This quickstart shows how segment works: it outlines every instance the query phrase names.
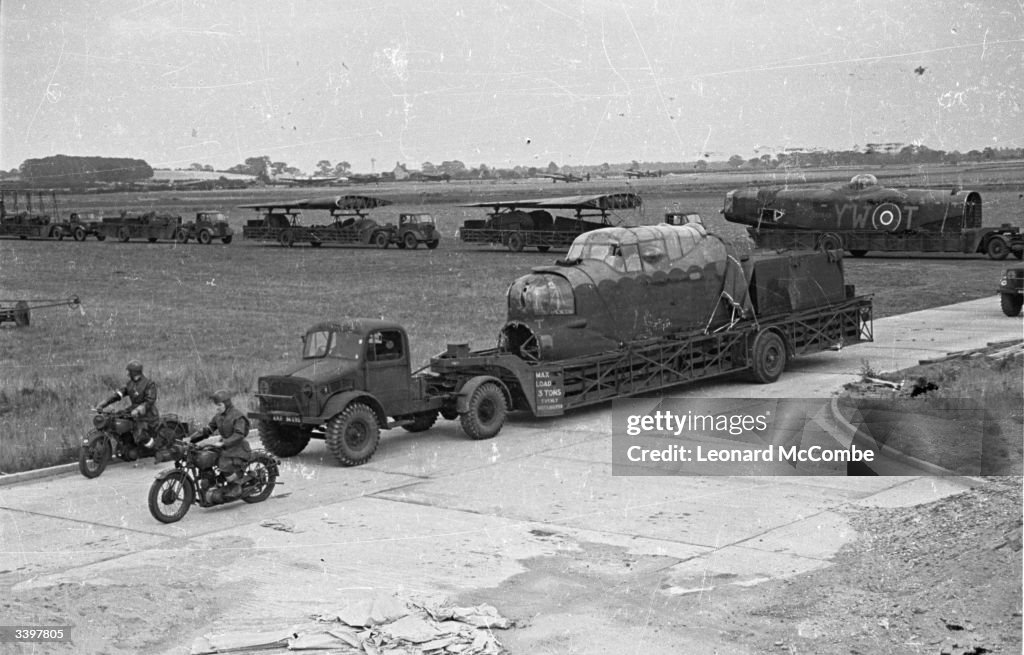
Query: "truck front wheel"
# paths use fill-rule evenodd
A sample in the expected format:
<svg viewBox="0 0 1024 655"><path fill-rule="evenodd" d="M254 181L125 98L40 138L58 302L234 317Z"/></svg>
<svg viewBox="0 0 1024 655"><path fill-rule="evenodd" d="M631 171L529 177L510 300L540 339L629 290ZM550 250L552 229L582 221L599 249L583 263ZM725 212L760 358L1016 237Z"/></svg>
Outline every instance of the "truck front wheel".
<svg viewBox="0 0 1024 655"><path fill-rule="evenodd" d="M781 375L786 365L787 357L786 347L784 341L776 332L765 330L758 334L755 339L751 354L751 368L754 381L761 383L770 383L776 381Z"/></svg>
<svg viewBox="0 0 1024 655"><path fill-rule="evenodd" d="M289 457L299 454L306 446L310 439L310 431L303 430L292 426L286 426L270 421L260 420L258 427L259 437L264 448L278 457Z"/></svg>
<svg viewBox="0 0 1024 655"><path fill-rule="evenodd" d="M469 400L467 412L461 415L461 424L464 431L474 440L488 439L498 434L505 420L507 412L507 407L504 394L498 386L492 382L485 382L475 390Z"/></svg>
<svg viewBox="0 0 1024 655"><path fill-rule="evenodd" d="M369 406L359 402L353 402L329 421L326 431L326 441L329 448L339 462L346 466L356 466L368 462L378 447L380 435L376 414Z"/></svg>
<svg viewBox="0 0 1024 655"><path fill-rule="evenodd" d="M1008 293L1000 293L1001 309L1006 316L1014 317L1019 315L1024 305L1024 296Z"/></svg>

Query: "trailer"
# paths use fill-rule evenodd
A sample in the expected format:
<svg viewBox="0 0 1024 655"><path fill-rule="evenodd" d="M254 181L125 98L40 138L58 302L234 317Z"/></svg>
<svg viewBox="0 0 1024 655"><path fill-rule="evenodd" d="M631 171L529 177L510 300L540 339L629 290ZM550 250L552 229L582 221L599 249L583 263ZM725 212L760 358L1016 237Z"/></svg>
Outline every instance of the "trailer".
<svg viewBox="0 0 1024 655"><path fill-rule="evenodd" d="M306 243L315 248L325 244L340 245L357 245L384 248L398 243L398 229L393 224L380 224L366 215L368 210L391 204L388 200L368 196L347 195L323 198L288 201L278 201L241 205L240 208L255 209L261 218L249 220L243 228L243 237L252 240L276 242L283 246L291 247L299 243ZM303 211L329 211L332 223L306 225L302 223ZM411 240L413 248L419 242L414 234Z"/></svg>
<svg viewBox="0 0 1024 655"><path fill-rule="evenodd" d="M612 218L618 210L636 209L642 206L641 197L632 193L574 196L538 199L499 200L467 204L461 206L490 208L491 212L486 220L466 220L457 232L459 240L467 244L503 245L513 252L519 252L529 247L545 253L554 248L568 248L580 234L612 225ZM566 210L574 212L572 217L554 216L551 211Z"/></svg>
<svg viewBox="0 0 1024 655"><path fill-rule="evenodd" d="M1024 258L1024 237L1019 228L1008 224L997 227L969 228L953 232L929 231L886 232L874 230L801 230L748 227L748 233L758 247L779 250L785 249L802 250L812 249L849 251L854 257L862 257L869 252L907 252L984 254L993 260L1002 260L1012 253L1018 260Z"/></svg>
<svg viewBox="0 0 1024 655"><path fill-rule="evenodd" d="M62 239L65 233L57 221L57 211L56 194L51 190L3 190L0 194L0 237L16 237L23 240L31 238ZM50 206L46 207L47 198Z"/></svg>
<svg viewBox="0 0 1024 655"><path fill-rule="evenodd" d="M58 306L81 307L81 302L77 296L72 296L66 299L56 300L0 300L0 303L14 303L7 307L0 305L0 326L5 322L14 323L15 327L29 327L31 320L31 310Z"/></svg>
<svg viewBox="0 0 1024 655"><path fill-rule="evenodd" d="M96 227L98 236L115 238L122 242L128 242L134 239L143 239L153 243L161 240L182 242L182 232L188 230L182 224L182 219L180 215L154 211L142 213L132 213L124 211L117 217L104 217Z"/></svg>

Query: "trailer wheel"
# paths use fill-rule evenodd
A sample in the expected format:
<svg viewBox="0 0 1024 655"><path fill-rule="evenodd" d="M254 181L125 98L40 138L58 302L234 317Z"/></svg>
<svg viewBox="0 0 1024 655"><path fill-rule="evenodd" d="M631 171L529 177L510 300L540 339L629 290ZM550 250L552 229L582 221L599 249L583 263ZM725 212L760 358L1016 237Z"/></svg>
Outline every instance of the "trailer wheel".
<svg viewBox="0 0 1024 655"><path fill-rule="evenodd" d="M868 250L860 249L850 250L851 255L856 258L861 258L865 256L868 252Z"/></svg>
<svg viewBox="0 0 1024 655"><path fill-rule="evenodd" d="M842 250L843 248L842 240L838 235L831 233L827 233L820 238L819 245L819 250Z"/></svg>
<svg viewBox="0 0 1024 655"><path fill-rule="evenodd" d="M122 226L122 227L118 229L117 235L120 241L124 242L128 242L130 238L130 232L127 227Z"/></svg>
<svg viewBox="0 0 1024 655"><path fill-rule="evenodd" d="M369 406L360 402L352 402L344 410L329 421L326 431L326 441L329 448L339 462L346 466L356 466L368 462L378 447L380 435L376 414Z"/></svg>
<svg viewBox="0 0 1024 655"><path fill-rule="evenodd" d="M525 241L521 234L512 233L507 240L507 246L510 251L515 252L520 252L524 249Z"/></svg>
<svg viewBox="0 0 1024 655"><path fill-rule="evenodd" d="M996 236L990 239L986 247L986 253L991 260L1004 260L1009 255L1010 249L1006 241L1002 237Z"/></svg>
<svg viewBox="0 0 1024 655"><path fill-rule="evenodd" d="M260 420L258 426L259 437L263 447L274 455L285 458L299 454L307 445L311 436L311 430L306 430L292 426L286 426L270 421Z"/></svg>
<svg viewBox="0 0 1024 655"><path fill-rule="evenodd" d="M405 430L412 433L425 431L430 429L435 424L438 415L437 411L429 411L415 414L413 423L403 426Z"/></svg>
<svg viewBox="0 0 1024 655"><path fill-rule="evenodd" d="M295 240L295 236L291 229L285 229L280 233L279 238L279 242L282 246L291 247L294 245Z"/></svg>
<svg viewBox="0 0 1024 655"><path fill-rule="evenodd" d="M81 227L76 227L73 231L72 235L74 240L80 242L85 240L87 235L85 229Z"/></svg>
<svg viewBox="0 0 1024 655"><path fill-rule="evenodd" d="M751 354L751 367L752 375L755 381L762 384L771 383L777 380L785 368L787 361L787 353L785 344L782 338L775 332L763 329L755 338Z"/></svg>
<svg viewBox="0 0 1024 655"><path fill-rule="evenodd" d="M1019 315L1024 305L1024 296L1010 293L1000 293L1000 302L1003 313L1007 316L1014 317Z"/></svg>
<svg viewBox="0 0 1024 655"><path fill-rule="evenodd" d="M505 397L501 389L492 382L485 382L475 390L469 400L467 412L461 415L461 424L464 431L474 440L480 440L494 437L500 430L505 420L507 412Z"/></svg>
<svg viewBox="0 0 1024 655"><path fill-rule="evenodd" d="M54 239L59 240L63 240L64 236L63 230L59 226L54 226L51 230L49 236Z"/></svg>
<svg viewBox="0 0 1024 655"><path fill-rule="evenodd" d="M373 245L380 249L386 249L390 243L390 239L387 233L383 232L378 232L374 234L372 239Z"/></svg>

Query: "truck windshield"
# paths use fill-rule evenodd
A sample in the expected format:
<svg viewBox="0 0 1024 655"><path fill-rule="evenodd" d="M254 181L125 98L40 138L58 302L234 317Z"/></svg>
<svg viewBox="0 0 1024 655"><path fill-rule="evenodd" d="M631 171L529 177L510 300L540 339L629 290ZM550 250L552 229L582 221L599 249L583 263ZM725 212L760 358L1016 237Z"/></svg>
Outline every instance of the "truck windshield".
<svg viewBox="0 0 1024 655"><path fill-rule="evenodd" d="M354 360L359 359L362 349L363 340L358 334L347 332L336 332L332 330L320 330L307 333L304 341L303 354L303 359L320 358L328 356Z"/></svg>

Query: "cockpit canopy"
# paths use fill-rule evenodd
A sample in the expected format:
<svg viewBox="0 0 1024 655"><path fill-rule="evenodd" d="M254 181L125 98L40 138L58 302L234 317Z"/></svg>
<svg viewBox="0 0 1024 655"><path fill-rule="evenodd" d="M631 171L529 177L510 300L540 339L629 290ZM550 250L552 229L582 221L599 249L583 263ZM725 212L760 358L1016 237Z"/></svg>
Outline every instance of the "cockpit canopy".
<svg viewBox="0 0 1024 655"><path fill-rule="evenodd" d="M566 256L568 262L600 261L619 272L652 273L658 271L666 271L679 266L678 262L694 252L708 235L701 223L689 223L684 225L657 225L634 227L612 227L595 230L582 234L575 239ZM699 266L706 262L694 262Z"/></svg>
<svg viewBox="0 0 1024 655"><path fill-rule="evenodd" d="M860 190L877 186L878 184L877 178L873 174L862 173L852 177L849 186L851 189Z"/></svg>

